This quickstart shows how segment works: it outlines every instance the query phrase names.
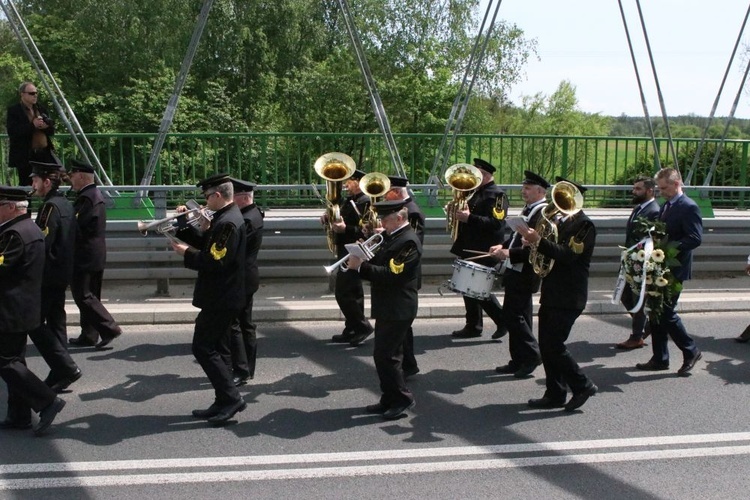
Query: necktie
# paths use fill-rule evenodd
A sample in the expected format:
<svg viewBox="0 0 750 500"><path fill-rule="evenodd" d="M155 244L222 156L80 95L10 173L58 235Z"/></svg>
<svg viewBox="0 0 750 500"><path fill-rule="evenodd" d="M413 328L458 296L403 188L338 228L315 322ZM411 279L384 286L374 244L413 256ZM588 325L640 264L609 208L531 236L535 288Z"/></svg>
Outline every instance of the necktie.
<svg viewBox="0 0 750 500"><path fill-rule="evenodd" d="M666 220L667 213L671 205L671 203L670 202L666 202L662 209L662 211L660 215L660 220L662 221Z"/></svg>
<svg viewBox="0 0 750 500"><path fill-rule="evenodd" d="M635 220L638 216L641 210L641 206L639 204L633 211L630 218L629 223L628 225L632 225Z"/></svg>

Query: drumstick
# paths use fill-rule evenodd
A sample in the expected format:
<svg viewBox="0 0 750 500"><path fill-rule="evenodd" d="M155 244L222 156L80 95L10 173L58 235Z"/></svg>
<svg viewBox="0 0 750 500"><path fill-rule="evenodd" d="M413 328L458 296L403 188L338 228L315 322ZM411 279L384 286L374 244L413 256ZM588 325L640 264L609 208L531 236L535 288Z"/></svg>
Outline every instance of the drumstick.
<svg viewBox="0 0 750 500"><path fill-rule="evenodd" d="M477 254L485 255L489 255L488 253L484 251L480 251L467 249L463 249L463 252Z"/></svg>
<svg viewBox="0 0 750 500"><path fill-rule="evenodd" d="M480 255L478 255L464 259L462 260L469 261L479 259L487 257L489 257L493 254L487 253L483 253Z"/></svg>

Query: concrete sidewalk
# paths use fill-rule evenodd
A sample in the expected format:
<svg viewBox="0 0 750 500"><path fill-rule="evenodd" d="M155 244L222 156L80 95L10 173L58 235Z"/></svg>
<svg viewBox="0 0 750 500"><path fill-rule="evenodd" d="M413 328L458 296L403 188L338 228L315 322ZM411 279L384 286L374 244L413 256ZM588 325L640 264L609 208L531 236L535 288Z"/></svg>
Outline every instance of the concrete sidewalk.
<svg viewBox="0 0 750 500"><path fill-rule="evenodd" d="M193 323L198 310L191 305L193 286L191 282L170 284L171 297L155 297L155 284L109 284L105 282L102 300L119 324L128 325ZM255 296L254 317L256 322L343 320L342 316L326 282L322 280L313 282L264 282ZM746 311L750 310L750 277L739 273L737 275L694 279L687 282L679 302L679 312ZM463 317L464 309L462 296L447 291L443 297L437 292L439 282L427 280L420 292L419 318L448 318ZM594 277L590 281L588 304L584 314L624 314L623 306L610 302L615 278ZM69 324L79 324L79 310L70 298L66 303ZM366 307L369 312L369 289L366 287ZM500 288L496 293L501 301L503 292ZM539 295L533 300L537 309Z"/></svg>

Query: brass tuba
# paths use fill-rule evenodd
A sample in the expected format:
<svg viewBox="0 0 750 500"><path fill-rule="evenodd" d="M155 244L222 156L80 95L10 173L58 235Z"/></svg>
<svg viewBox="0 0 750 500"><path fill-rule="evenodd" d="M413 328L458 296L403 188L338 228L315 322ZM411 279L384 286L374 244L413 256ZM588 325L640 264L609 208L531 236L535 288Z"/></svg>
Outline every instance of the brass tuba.
<svg viewBox="0 0 750 500"><path fill-rule="evenodd" d="M332 253L336 254L336 237L332 227L332 224L341 220L340 209L340 205L342 196L343 182L353 175L356 169L356 165L353 159L349 156L343 153L337 152L331 152L320 156L316 161L314 165L314 169L317 174L326 181L326 214L327 218L326 227L326 232L328 247Z"/></svg>
<svg viewBox="0 0 750 500"><path fill-rule="evenodd" d="M542 211L541 217L535 226L535 230L541 238L549 240L553 243L557 243L558 233L557 226L554 220L559 214L570 216L580 211L583 206L583 196L579 189L571 183L564 181L560 181L553 186L551 193L552 204L547 205ZM554 260L538 252L538 242L530 247L529 261L535 273L542 278L548 275L554 264Z"/></svg>
<svg viewBox="0 0 750 500"><path fill-rule="evenodd" d="M467 207L467 202L481 184L482 180L482 175L478 168L472 165L463 163L459 163L448 168L445 173L445 181L453 189L453 198L444 208L446 215L446 229L451 235L452 240L455 241L458 235L458 222L455 216L457 212L462 211Z"/></svg>
<svg viewBox="0 0 750 500"><path fill-rule="evenodd" d="M368 234L373 232L379 226L377 214L373 205L382 199L389 190L391 185L390 180L385 174L377 172L372 172L361 177L359 185L361 190L365 195L369 197L370 203L368 210L362 217L361 223L363 227Z"/></svg>

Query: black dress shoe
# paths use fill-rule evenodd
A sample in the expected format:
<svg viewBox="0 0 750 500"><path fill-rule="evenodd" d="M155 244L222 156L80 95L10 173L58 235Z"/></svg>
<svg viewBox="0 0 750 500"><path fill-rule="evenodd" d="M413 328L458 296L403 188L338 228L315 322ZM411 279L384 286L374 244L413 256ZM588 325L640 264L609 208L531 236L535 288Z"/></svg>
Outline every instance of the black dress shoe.
<svg viewBox="0 0 750 500"><path fill-rule="evenodd" d="M686 377L689 376L691 371L699 360L702 359L702 352L698 351L696 355L692 358L683 362L683 364L677 373L680 376Z"/></svg>
<svg viewBox="0 0 750 500"><path fill-rule="evenodd" d="M591 386L585 389L581 392L572 396L570 400L564 405L565 411L571 412L579 408L584 405L589 398L597 393L598 388L594 383Z"/></svg>
<svg viewBox="0 0 750 500"><path fill-rule="evenodd" d="M416 404L415 401L411 401L411 402L405 405L390 408L383 413L383 418L387 420L394 420L404 417L406 411L413 408Z"/></svg>
<svg viewBox="0 0 750 500"><path fill-rule="evenodd" d="M380 403L376 403L378 404L369 405L365 407L365 412L369 414L384 414L387 410L388 412L389 407Z"/></svg>
<svg viewBox="0 0 750 500"><path fill-rule="evenodd" d="M358 333L354 333L349 340L349 344L354 347L359 345L368 337L373 334L374 330L367 331Z"/></svg>
<svg viewBox="0 0 750 500"><path fill-rule="evenodd" d="M247 403L242 399L223 407L220 410L217 414L209 418L208 421L210 424L217 425L223 424L229 421L236 413L244 411L247 407Z"/></svg>
<svg viewBox="0 0 750 500"><path fill-rule="evenodd" d="M115 334L111 337L106 338L102 337L102 340L94 346L98 350L104 350L111 342L117 338L122 334L122 330L118 329Z"/></svg>
<svg viewBox="0 0 750 500"><path fill-rule="evenodd" d="M421 371L418 367L411 367L403 370L404 374L404 377L407 378L417 374Z"/></svg>
<svg viewBox="0 0 750 500"><path fill-rule="evenodd" d="M340 334L333 335L331 339L332 344L333 343L349 343L351 340L353 336L353 332L349 331L345 331Z"/></svg>
<svg viewBox="0 0 750 500"><path fill-rule="evenodd" d="M11 430L26 430L32 427L31 421L18 421L6 418L6 419L0 422L0 429Z"/></svg>
<svg viewBox="0 0 750 500"><path fill-rule="evenodd" d="M521 365L513 374L514 377L518 379L522 379L530 377L535 370L541 363L531 363L529 364Z"/></svg>
<svg viewBox="0 0 750 500"><path fill-rule="evenodd" d="M520 367L517 365L513 363L508 363L508 364L496 367L495 369L496 373L503 374L514 374Z"/></svg>
<svg viewBox="0 0 750 500"><path fill-rule="evenodd" d="M232 382L235 387L239 387L247 384L248 378L246 377L234 376Z"/></svg>
<svg viewBox="0 0 750 500"><path fill-rule="evenodd" d="M546 396L541 397L543 398L536 399L532 399L528 400L528 406L532 408L539 409L548 409L561 408L565 406L565 401L556 401Z"/></svg>
<svg viewBox="0 0 750 500"><path fill-rule="evenodd" d="M453 331L451 335L455 338L472 338L481 337L482 333L481 330L477 330L473 329L464 328L460 330Z"/></svg>
<svg viewBox="0 0 750 500"><path fill-rule="evenodd" d="M64 408L66 402L57 396L54 401L44 408L39 413L39 422L34 426L33 431L36 436L42 436L53 422L58 413Z"/></svg>
<svg viewBox="0 0 750 500"><path fill-rule="evenodd" d="M492 334L491 339L494 340L498 340L505 336L508 332L507 328L503 327L500 327Z"/></svg>
<svg viewBox="0 0 750 500"><path fill-rule="evenodd" d="M644 363L640 363L636 364L636 368L640 370L647 371L664 371L669 369L669 363L664 363L656 362L652 360L647 361L649 362Z"/></svg>
<svg viewBox="0 0 750 500"><path fill-rule="evenodd" d="M94 347L97 343L85 338L80 337L78 338L71 338L68 340L68 344L75 347Z"/></svg>
<svg viewBox="0 0 750 500"><path fill-rule="evenodd" d="M213 403L209 408L205 409L197 409L192 411L192 415L196 418L203 419L207 419L212 417L216 415L220 412L222 407L218 403Z"/></svg>
<svg viewBox="0 0 750 500"><path fill-rule="evenodd" d="M50 389L51 389L56 393L62 393L66 389L73 383L80 379L82 375L80 368L76 368L75 372L71 375L67 377L58 380L50 385Z"/></svg>

